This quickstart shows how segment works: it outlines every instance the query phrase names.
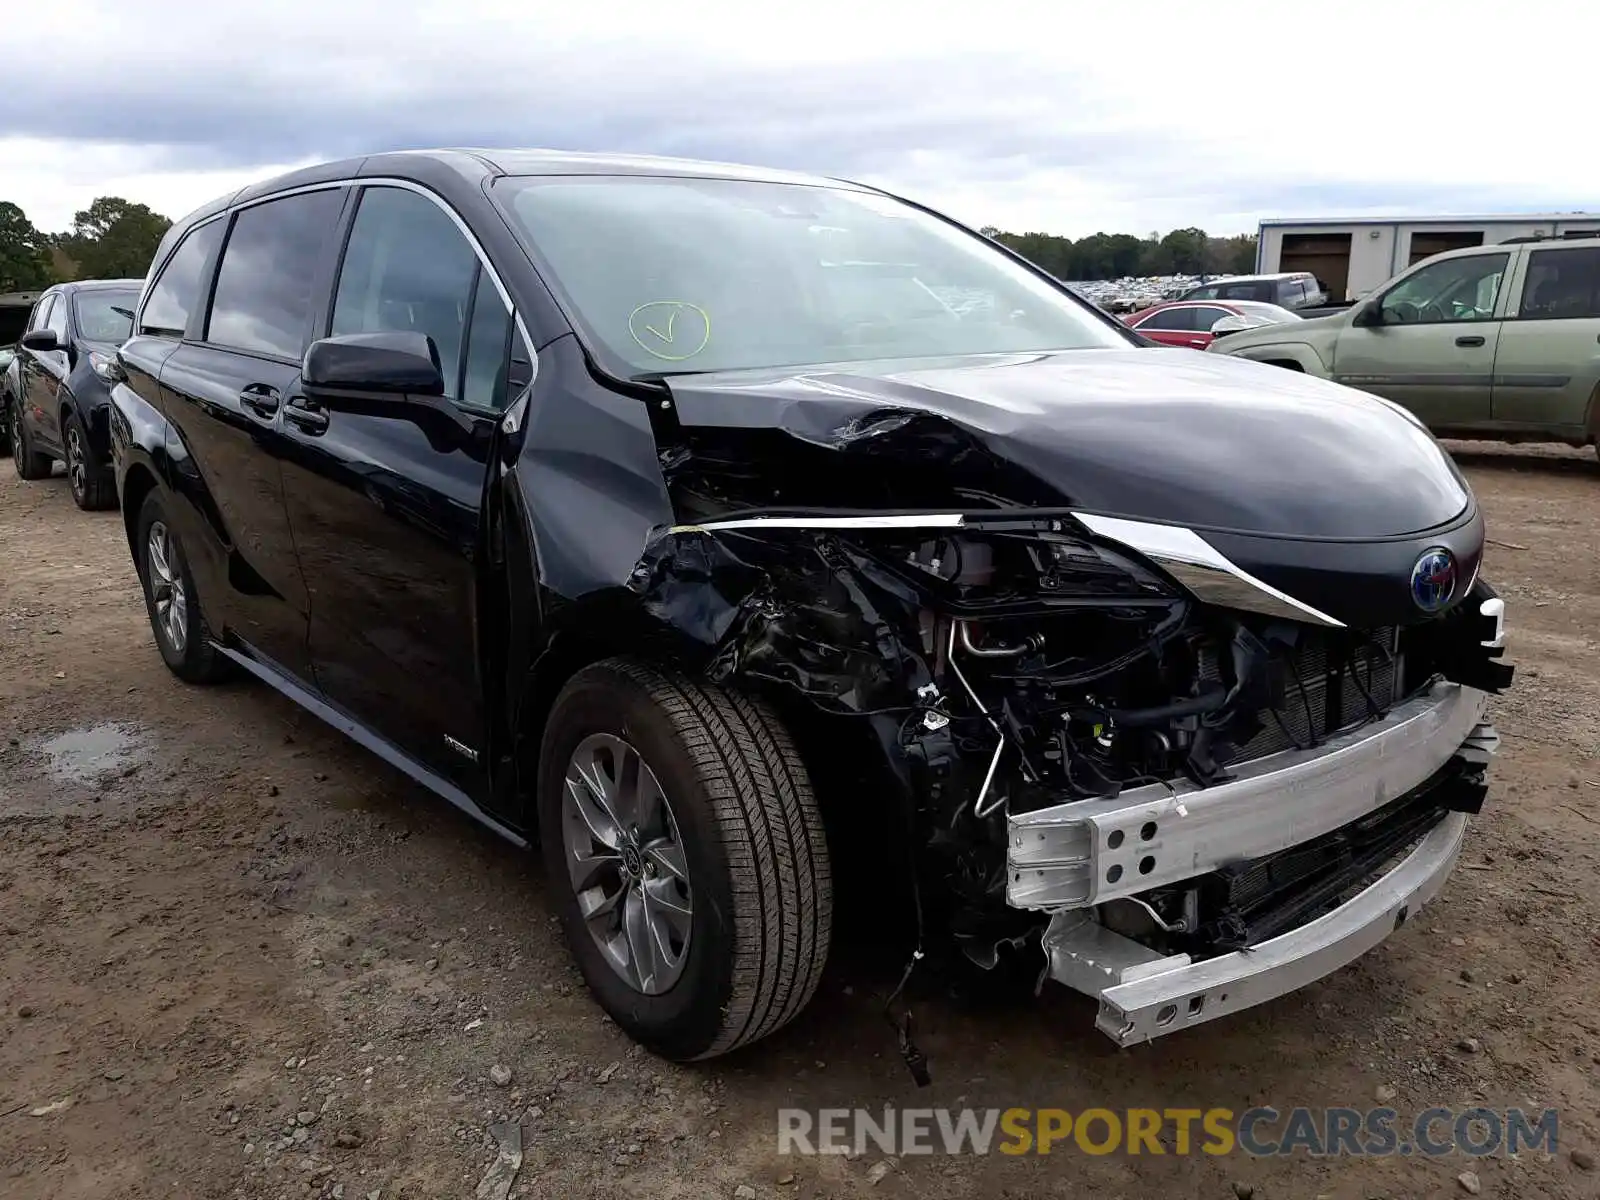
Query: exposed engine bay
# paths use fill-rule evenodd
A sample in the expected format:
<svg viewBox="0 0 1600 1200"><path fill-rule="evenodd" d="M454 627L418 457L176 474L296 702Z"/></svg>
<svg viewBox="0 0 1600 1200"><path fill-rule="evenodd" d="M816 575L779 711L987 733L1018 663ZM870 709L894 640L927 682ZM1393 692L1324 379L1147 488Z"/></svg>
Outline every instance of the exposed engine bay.
<svg viewBox="0 0 1600 1200"><path fill-rule="evenodd" d="M1233 765L1317 745L1384 715L1431 680L1486 661L1481 626L1463 610L1434 629L1329 629L1201 604L1149 564L1085 535L1069 517L1000 513L932 519L933 528L899 528L893 518L767 515L679 528L658 539L634 580L647 603L710 649L712 675L761 681L799 692L824 711L860 715L872 722L913 802L916 838L952 931L974 961L985 964L1040 926L1039 916L1006 904L1006 817L1077 800L1113 798L1129 787L1182 782L1205 789L1229 780ZM1448 808L1468 804L1439 785L1369 837L1354 829L1335 847L1310 846L1271 862L1253 863L1103 905L1103 923L1156 946L1200 956L1242 948L1336 901L1347 883L1372 872L1374 852L1392 856Z"/></svg>

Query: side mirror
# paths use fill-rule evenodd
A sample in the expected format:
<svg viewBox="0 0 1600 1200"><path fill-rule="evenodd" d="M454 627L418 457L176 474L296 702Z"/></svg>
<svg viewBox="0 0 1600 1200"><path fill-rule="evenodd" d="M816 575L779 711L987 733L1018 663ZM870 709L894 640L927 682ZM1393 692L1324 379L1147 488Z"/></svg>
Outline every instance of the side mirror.
<svg viewBox="0 0 1600 1200"><path fill-rule="evenodd" d="M1230 334L1244 331L1256 327L1247 317L1240 315L1231 315L1215 321L1210 331L1214 337L1219 338Z"/></svg>
<svg viewBox="0 0 1600 1200"><path fill-rule="evenodd" d="M434 397L444 396L444 384L438 351L430 336L412 331L390 331L374 333L341 335L318 340L309 346L302 362L302 384L309 391L351 391Z"/></svg>
<svg viewBox="0 0 1600 1200"><path fill-rule="evenodd" d="M59 351L62 347L54 330L46 328L29 331L23 334L19 342L20 346L39 353Z"/></svg>
<svg viewBox="0 0 1600 1200"><path fill-rule="evenodd" d="M1375 299L1363 303L1356 310L1352 319L1352 324L1357 327L1376 327L1385 324L1381 303Z"/></svg>

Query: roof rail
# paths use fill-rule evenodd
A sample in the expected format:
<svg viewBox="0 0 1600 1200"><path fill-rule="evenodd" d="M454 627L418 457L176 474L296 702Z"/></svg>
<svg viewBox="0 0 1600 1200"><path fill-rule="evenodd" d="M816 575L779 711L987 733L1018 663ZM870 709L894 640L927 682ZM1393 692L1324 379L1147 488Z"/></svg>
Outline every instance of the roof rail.
<svg viewBox="0 0 1600 1200"><path fill-rule="evenodd" d="M1504 239L1496 244L1505 245L1569 240L1600 239L1600 228L1590 230L1567 230L1558 234L1538 233L1516 236Z"/></svg>

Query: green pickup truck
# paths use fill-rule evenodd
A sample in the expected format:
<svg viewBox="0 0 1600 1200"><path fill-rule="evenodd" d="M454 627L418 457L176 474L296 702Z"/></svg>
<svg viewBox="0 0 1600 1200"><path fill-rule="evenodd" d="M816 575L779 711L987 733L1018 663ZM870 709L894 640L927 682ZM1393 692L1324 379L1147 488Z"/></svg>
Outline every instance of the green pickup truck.
<svg viewBox="0 0 1600 1200"><path fill-rule="evenodd" d="M1435 433L1456 437L1595 445L1600 437L1600 237L1568 240L1523 240L1447 252L1421 262L1345 312L1287 324L1266 326L1218 336L1207 351L1247 358L1318 376L1391 399L1414 413Z"/></svg>

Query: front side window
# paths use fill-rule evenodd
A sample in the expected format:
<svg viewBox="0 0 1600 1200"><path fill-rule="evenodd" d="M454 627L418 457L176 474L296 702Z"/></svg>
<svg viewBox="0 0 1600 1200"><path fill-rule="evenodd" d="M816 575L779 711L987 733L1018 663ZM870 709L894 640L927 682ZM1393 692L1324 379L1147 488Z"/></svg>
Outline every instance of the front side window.
<svg viewBox="0 0 1600 1200"><path fill-rule="evenodd" d="M54 332L60 342L65 343L68 336L69 315L66 297L58 294L50 312L47 317L45 327Z"/></svg>
<svg viewBox="0 0 1600 1200"><path fill-rule="evenodd" d="M205 337L208 342L225 347L297 360L308 345L314 285L343 202L340 191L332 189L293 195L244 208L236 216L221 259Z"/></svg>
<svg viewBox="0 0 1600 1200"><path fill-rule="evenodd" d="M1531 252L1519 315L1524 318L1541 319L1568 319L1600 317L1600 247L1568 250L1538 250Z"/></svg>
<svg viewBox="0 0 1600 1200"><path fill-rule="evenodd" d="M1193 331L1196 327L1195 322L1197 309L1190 306L1178 306L1159 310L1134 326L1141 331Z"/></svg>
<svg viewBox="0 0 1600 1200"><path fill-rule="evenodd" d="M498 411L505 407L507 400L507 381L512 323L510 314L487 272L480 269L463 360L461 398L464 404Z"/></svg>
<svg viewBox="0 0 1600 1200"><path fill-rule="evenodd" d="M74 300L79 334L84 340L119 343L127 340L131 333L133 312L138 298L137 291L106 291L79 292Z"/></svg>
<svg viewBox="0 0 1600 1200"><path fill-rule="evenodd" d="M591 176L513 178L496 183L495 197L547 272L585 338L636 374L790 366L830 362L1129 346L1129 339L1083 304L1007 256L989 241L891 198L842 188L726 179Z"/></svg>
<svg viewBox="0 0 1600 1200"><path fill-rule="evenodd" d="M205 281L202 277L227 223L223 220L213 220L191 231L167 261L150 292L140 316L139 333L147 335L182 337L187 329L190 317L199 305Z"/></svg>
<svg viewBox="0 0 1600 1200"><path fill-rule="evenodd" d="M1404 279L1381 298L1381 308L1385 324L1430 324L1492 320L1499 288L1509 261L1509 255L1501 253L1447 259L1430 263Z"/></svg>
<svg viewBox="0 0 1600 1200"><path fill-rule="evenodd" d="M1193 328L1200 332L1210 332L1217 322L1226 318L1237 315L1226 309L1208 306L1193 308Z"/></svg>
<svg viewBox="0 0 1600 1200"><path fill-rule="evenodd" d="M52 293L41 298L36 304L30 319L28 328L30 331L45 328L50 318L52 308L57 299L57 294Z"/></svg>
<svg viewBox="0 0 1600 1200"><path fill-rule="evenodd" d="M492 281L481 269L476 252L447 213L426 197L405 189L375 186L363 192L341 269L330 327L331 335L413 330L431 338L438 354L447 397L475 407L504 408L511 316Z"/></svg>

